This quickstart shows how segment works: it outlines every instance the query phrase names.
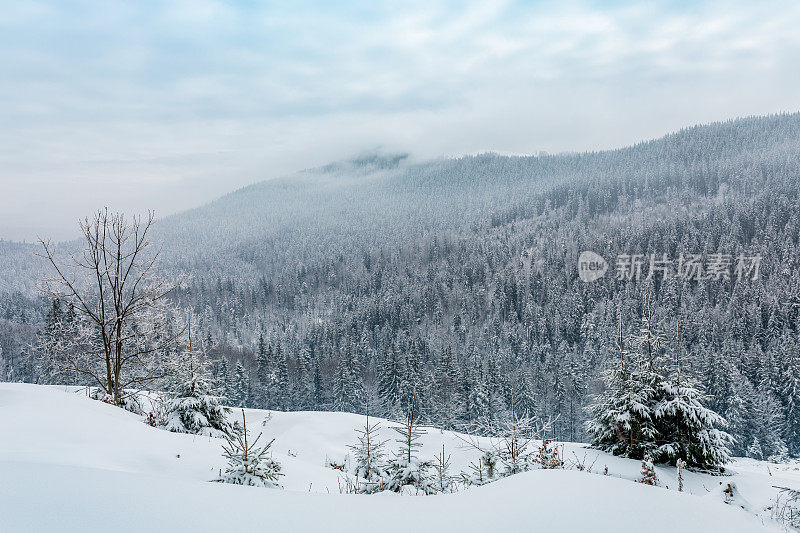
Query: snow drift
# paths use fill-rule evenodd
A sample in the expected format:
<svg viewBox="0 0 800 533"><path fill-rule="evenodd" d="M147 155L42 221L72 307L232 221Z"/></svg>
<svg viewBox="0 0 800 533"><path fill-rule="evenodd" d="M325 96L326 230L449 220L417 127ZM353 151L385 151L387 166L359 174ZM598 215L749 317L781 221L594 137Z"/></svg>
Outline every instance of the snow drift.
<svg viewBox="0 0 800 533"><path fill-rule="evenodd" d="M800 488L796 471L750 461L734 465L740 472L726 479L690 473L687 480L688 493L677 493L670 469L657 468L662 484L674 486L672 490L633 483L639 463L588 450L577 444L565 444L565 454L589 455L596 473L567 470L532 471L453 494L433 496L365 495L339 494L343 474L326 466L327 459L343 460L355 438L354 430L364 422L360 416L338 413L274 413L263 429L266 437L275 437L274 456L284 465L283 491L209 483L223 465L221 440L167 432L147 426L139 416L58 388L19 384L0 384L0 531L75 531L108 526L117 531L349 531L373 527L385 531L555 531L676 532L747 532L781 530L757 514L774 494L773 484ZM423 441L423 452L436 453L444 443L453 454L455 473L476 455L465 447L464 441L451 432L429 430ZM729 506L723 503L720 481L735 483L741 497ZM267 412L248 410L248 426L259 427ZM606 465L611 475L600 475Z"/></svg>

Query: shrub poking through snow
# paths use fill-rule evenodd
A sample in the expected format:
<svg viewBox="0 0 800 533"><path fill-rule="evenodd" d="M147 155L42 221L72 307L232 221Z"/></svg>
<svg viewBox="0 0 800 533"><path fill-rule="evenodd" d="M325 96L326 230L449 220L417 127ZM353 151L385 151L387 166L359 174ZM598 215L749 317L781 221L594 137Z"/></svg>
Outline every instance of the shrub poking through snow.
<svg viewBox="0 0 800 533"><path fill-rule="evenodd" d="M145 416L144 421L146 424L152 427L159 427L164 424L164 420L163 409L155 405Z"/></svg>
<svg viewBox="0 0 800 533"><path fill-rule="evenodd" d="M461 478L464 485L474 485L478 486L486 484L496 480L502 477L497 468L497 458L494 452L490 450L486 452L476 461L469 464L470 473L462 472Z"/></svg>
<svg viewBox="0 0 800 533"><path fill-rule="evenodd" d="M652 458L650 455L646 455L643 460L641 466L641 477L639 481L640 483L653 486L658 486L658 481L652 460Z"/></svg>
<svg viewBox="0 0 800 533"><path fill-rule="evenodd" d="M261 433L253 442L248 442L248 434L244 411L242 409L242 431L235 435L226 437L227 444L223 445L223 455L228 459L228 464L224 472L214 481L219 482L259 487L274 488L281 488L277 482L281 474L281 465L269 456L269 451L274 439L261 447L257 446Z"/></svg>
<svg viewBox="0 0 800 533"><path fill-rule="evenodd" d="M482 453L481 458L469 464L470 472L461 472L461 480L464 485L481 485L508 476L527 471L538 466L542 468L563 468L564 464L560 452L556 447L548 448L550 440L543 443L543 448L535 448L535 439L544 436L551 426L551 420L543 421L528 415L527 410L519 408L515 401L515 391L511 389L511 409L508 417L503 420L483 419L479 425L479 431L490 438L483 442L471 436L457 436L463 442Z"/></svg>
<svg viewBox="0 0 800 533"><path fill-rule="evenodd" d="M540 464L541 469L564 469L564 463L561 450L559 450L558 446L552 444L551 439L543 438L540 446L535 455L535 461Z"/></svg>

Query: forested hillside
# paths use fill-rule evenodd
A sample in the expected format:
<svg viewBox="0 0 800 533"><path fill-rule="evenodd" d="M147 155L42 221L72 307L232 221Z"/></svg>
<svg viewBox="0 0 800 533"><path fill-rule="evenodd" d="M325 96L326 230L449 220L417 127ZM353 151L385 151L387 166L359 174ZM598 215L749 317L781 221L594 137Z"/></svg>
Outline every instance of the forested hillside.
<svg viewBox="0 0 800 533"><path fill-rule="evenodd" d="M363 412L366 400L377 415L398 416L410 395L416 395L427 421L448 428L484 425L507 418L511 408L553 421L553 438L585 441L586 407L601 387L600 374L619 359L614 347L620 320L626 333L638 331L645 296L652 294L655 314L665 335L672 338L680 321L682 371L699 378L710 398L709 406L728 420L736 454L767 458L800 453L800 293L798 243L800 236L800 114L742 119L688 129L624 149L594 153L508 157L490 154L422 162L403 155L370 155L243 188L198 209L165 218L155 227L169 271L191 274L175 300L191 308L220 385L234 404L280 409L324 409ZM0 311L0 344L6 376L14 366L14 379L44 382L56 379L37 363L36 345L61 309L31 292L43 268L22 244L0 243L3 260ZM651 257L665 255L677 264L680 255L701 254L705 265L717 253L732 257L729 275L647 276ZM578 278L578 255L586 249L601 254L610 265L607 275L588 284ZM643 254L643 275L638 279L617 279L616 258L622 254ZM758 275L736 275L737 257L762 257ZM665 356L675 350L673 341L661 349Z"/></svg>

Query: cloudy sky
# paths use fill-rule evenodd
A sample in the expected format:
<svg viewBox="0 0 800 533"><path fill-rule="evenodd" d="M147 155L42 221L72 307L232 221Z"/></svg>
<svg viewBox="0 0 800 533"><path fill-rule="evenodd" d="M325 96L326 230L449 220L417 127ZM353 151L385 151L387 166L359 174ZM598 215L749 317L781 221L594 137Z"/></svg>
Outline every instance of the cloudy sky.
<svg viewBox="0 0 800 533"><path fill-rule="evenodd" d="M689 125L745 115L800 110L800 2L682 2L635 4L620 2L386 2L229 2L190 0L183 2L48 2L4 0L0 20L0 238L73 237L76 219L103 205L132 212L154 207L160 216L197 205L246 184L375 149L406 150L421 158L492 150L507 153L598 149L622 146Z"/></svg>

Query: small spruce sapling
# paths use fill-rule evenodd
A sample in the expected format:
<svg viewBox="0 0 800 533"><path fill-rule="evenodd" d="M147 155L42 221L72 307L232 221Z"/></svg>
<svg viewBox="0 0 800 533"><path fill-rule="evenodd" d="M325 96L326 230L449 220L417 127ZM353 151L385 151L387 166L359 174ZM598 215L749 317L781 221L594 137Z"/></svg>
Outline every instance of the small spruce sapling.
<svg viewBox="0 0 800 533"><path fill-rule="evenodd" d="M207 366L203 359L196 356L192 349L191 330L189 325L189 346L185 367L178 369L178 374L183 374L183 378L172 398L165 403L164 408L163 425L168 431L203 435L224 438L233 433L235 429L227 419L228 409L219 404L220 397L214 394L208 375Z"/></svg>
<svg viewBox="0 0 800 533"><path fill-rule="evenodd" d="M435 472L435 480L437 492L446 493L455 492L456 487L454 479L450 476L449 471L451 463L450 455L445 453L445 447L443 443L441 454L434 455L434 461L433 465Z"/></svg>
<svg viewBox="0 0 800 533"><path fill-rule="evenodd" d="M400 427L392 428L402 437L396 440L401 444L400 453L389 463L385 488L395 492L403 492L404 487L411 486L418 492L423 492L428 495L436 492L435 484L429 471L433 465L430 461L417 461L416 453L421 445L418 440L426 433L417 426L416 401L416 388L412 394L408 401L408 408L406 418Z"/></svg>
<svg viewBox="0 0 800 533"><path fill-rule="evenodd" d="M369 403L366 402L366 421L363 429L357 431L359 443L348 447L354 452L355 464L355 473L357 481L362 480L355 488L356 493L372 493L384 490L386 466L383 451L386 441L380 441L377 434L381 424L377 423L371 424L369 416Z"/></svg>
<svg viewBox="0 0 800 533"><path fill-rule="evenodd" d="M223 455L227 458L228 464L224 472L214 481L218 482L259 487L274 488L281 488L277 481L282 474L280 464L267 455L274 439L261 447L257 447L261 434L252 442L248 442L248 435L244 410L242 410L242 431L235 435L226 437L227 443L223 445Z"/></svg>

